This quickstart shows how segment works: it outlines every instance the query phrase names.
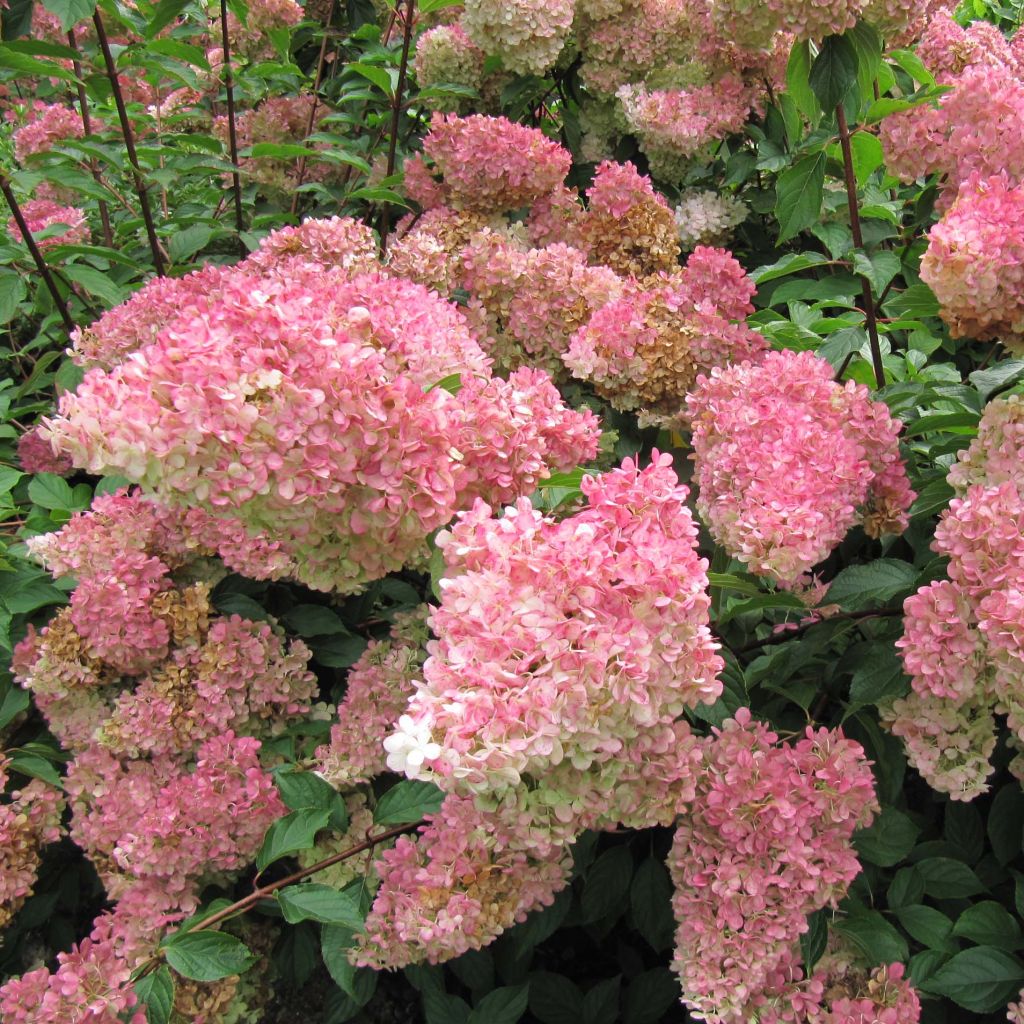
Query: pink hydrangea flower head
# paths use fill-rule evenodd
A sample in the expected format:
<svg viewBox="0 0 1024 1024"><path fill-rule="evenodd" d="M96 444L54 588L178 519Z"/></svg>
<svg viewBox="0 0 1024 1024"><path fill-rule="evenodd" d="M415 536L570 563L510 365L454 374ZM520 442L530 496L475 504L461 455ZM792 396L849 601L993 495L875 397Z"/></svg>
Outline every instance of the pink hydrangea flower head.
<svg viewBox="0 0 1024 1024"><path fill-rule="evenodd" d="M85 134L80 112L61 104L46 104L38 103L29 110L29 120L13 132L12 141L16 160L24 165L29 157L51 150L54 145L65 139L82 138Z"/></svg>
<svg viewBox="0 0 1024 1024"><path fill-rule="evenodd" d="M460 24L474 44L485 53L501 55L504 69L516 74L543 74L554 64L566 41L573 23L576 0L466 0Z"/></svg>
<svg viewBox="0 0 1024 1024"><path fill-rule="evenodd" d="M54 452L51 445L39 435L39 427L34 427L21 435L18 440L18 460L23 470L28 473L52 473L63 476L71 473L74 467L66 455Z"/></svg>
<svg viewBox="0 0 1024 1024"><path fill-rule="evenodd" d="M262 278L241 270L225 277L216 300L166 323L153 342L110 371L91 369L75 395L63 395L60 416L47 424L50 435L84 469L123 474L171 505L199 508L257 538L270 535L289 560L288 574L311 586L349 592L426 555L425 538L478 496L501 503L529 490L552 470L566 470L593 456L598 441L594 414L568 410L545 374L522 369L505 382L491 377L487 361L458 310L421 286L375 274L349 279L345 271L310 268ZM454 372L463 378L457 395L434 385ZM258 576L281 575L277 561Z"/></svg>
<svg viewBox="0 0 1024 1024"><path fill-rule="evenodd" d="M448 25L439 25L424 32L417 41L413 67L420 89L426 89L443 84L461 85L479 92L483 83L485 52L469 38L464 27L459 23ZM450 95L428 98L425 103L433 109L456 112L468 105L466 98Z"/></svg>
<svg viewBox="0 0 1024 1024"><path fill-rule="evenodd" d="M785 586L793 586L841 540L858 519L870 535L900 532L906 525L906 514L913 499L896 439L901 426L882 403L872 401L866 388L849 381L845 387L832 381L832 367L811 353L769 352L759 364L746 363L715 370L700 379L686 401L692 426L699 510L717 541L758 574L772 576Z"/></svg>
<svg viewBox="0 0 1024 1024"><path fill-rule="evenodd" d="M561 185L570 168L571 156L565 149L536 129L516 124L505 118L474 115L463 118L435 114L423 145L424 152L432 161L442 177L450 205L492 213L526 207Z"/></svg>
<svg viewBox="0 0 1024 1024"><path fill-rule="evenodd" d="M385 743L390 767L414 777L428 776L463 790L498 795L519 785L524 777L539 780L564 761L579 773L619 757L642 732L670 725L684 708L715 700L722 687L716 677L722 664L707 628L706 564L694 553L696 530L668 456L657 455L644 471L628 459L620 469L583 481L588 508L559 522L544 517L524 499L496 520L483 502L462 516L450 535L441 536L449 575L429 624L436 636L407 711Z"/></svg>
<svg viewBox="0 0 1024 1024"><path fill-rule="evenodd" d="M973 176L962 185L953 205L928 234L929 244L921 264L921 278L930 285L939 301L941 314L953 337L972 337L979 340L997 339L1014 354L1024 353L1024 183L1011 186L1005 174L985 179Z"/></svg>
<svg viewBox="0 0 1024 1024"><path fill-rule="evenodd" d="M42 250L58 245L76 245L89 242L89 228L83 211L76 207L65 206L48 199L31 199L21 205L21 211L27 227L38 247ZM7 221L7 231L14 242L25 242L22 233L13 216ZM63 225L65 230L52 233L41 239L40 234L56 225Z"/></svg>
<svg viewBox="0 0 1024 1024"><path fill-rule="evenodd" d="M340 268L352 276L380 269L377 260L377 241L371 229L352 218L336 216L324 219L309 219L297 227L286 226L273 231L260 242L259 248L243 261L241 267L253 267L264 273L272 272L286 273L294 260L324 268Z"/></svg>

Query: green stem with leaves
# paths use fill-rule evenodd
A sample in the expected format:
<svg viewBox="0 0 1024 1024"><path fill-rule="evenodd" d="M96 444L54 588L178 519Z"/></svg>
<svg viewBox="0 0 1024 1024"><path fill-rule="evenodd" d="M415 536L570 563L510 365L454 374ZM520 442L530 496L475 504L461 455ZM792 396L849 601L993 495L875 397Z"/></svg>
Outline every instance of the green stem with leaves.
<svg viewBox="0 0 1024 1024"><path fill-rule="evenodd" d="M403 44L398 77L393 97L386 174L387 178L395 173L400 120L403 107L403 99L407 76L412 34L415 17L416 0L408 0L404 20ZM385 208L381 228L381 250L385 252L389 225L389 210Z"/></svg>

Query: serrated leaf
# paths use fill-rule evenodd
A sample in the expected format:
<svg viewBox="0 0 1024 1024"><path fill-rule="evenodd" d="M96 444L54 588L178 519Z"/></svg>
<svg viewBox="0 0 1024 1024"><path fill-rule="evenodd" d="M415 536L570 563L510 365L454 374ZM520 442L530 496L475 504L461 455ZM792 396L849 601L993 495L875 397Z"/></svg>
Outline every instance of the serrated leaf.
<svg viewBox="0 0 1024 1024"><path fill-rule="evenodd" d="M48 510L65 511L71 511L75 504L71 486L61 477L52 473L39 473L30 481L28 489L28 496L33 503Z"/></svg>
<svg viewBox="0 0 1024 1024"><path fill-rule="evenodd" d="M980 945L988 945L1010 950L1017 948L1020 944L1021 930L1017 920L1000 904L994 901L983 901L970 906L961 914L953 928L954 936L966 938Z"/></svg>
<svg viewBox="0 0 1024 1024"><path fill-rule="evenodd" d="M893 559L879 559L864 565L850 566L842 570L832 582L826 598L827 602L840 604L844 610L857 610L883 603L911 588L917 577L917 570L909 563Z"/></svg>
<svg viewBox="0 0 1024 1024"><path fill-rule="evenodd" d="M332 978L341 990L351 997L355 995L354 986L357 969L348 959L347 952L354 944L355 930L337 925L324 924L321 930L321 954L325 965Z"/></svg>
<svg viewBox="0 0 1024 1024"><path fill-rule="evenodd" d="M96 0L41 0L44 8L59 18L62 30L66 32L83 20L91 17L96 7Z"/></svg>
<svg viewBox="0 0 1024 1024"><path fill-rule="evenodd" d="M582 898L583 919L585 923L594 922L611 913L622 910L631 884L633 872L633 857L626 846L617 846L601 854L587 870Z"/></svg>
<svg viewBox="0 0 1024 1024"><path fill-rule="evenodd" d="M932 907L921 905L909 905L896 910L896 915L902 927L918 942L927 947L949 953L955 953L959 948L959 944L952 940L953 923L948 917Z"/></svg>
<svg viewBox="0 0 1024 1024"><path fill-rule="evenodd" d="M809 72L808 81L823 110L831 111L839 105L857 80L858 56L852 42L844 36L833 35L824 39Z"/></svg>
<svg viewBox="0 0 1024 1024"><path fill-rule="evenodd" d="M780 277L827 263L828 259L823 254L812 252L805 253L789 253L774 263L756 268L750 275L751 279L759 285Z"/></svg>
<svg viewBox="0 0 1024 1024"><path fill-rule="evenodd" d="M348 815L344 800L341 794L322 778L310 771L275 771L274 780L283 801L290 810L295 811L309 809L329 812L329 825L335 830L342 831L347 827Z"/></svg>
<svg viewBox="0 0 1024 1024"><path fill-rule="evenodd" d="M647 857L636 870L630 888L630 904L633 920L639 932L657 953L671 945L674 924L671 908L672 884L664 864L654 857Z"/></svg>
<svg viewBox="0 0 1024 1024"><path fill-rule="evenodd" d="M285 920L291 923L310 920L355 930L362 928L365 915L360 906L358 895L352 890L338 890L323 884L305 882L278 890L275 895Z"/></svg>
<svg viewBox="0 0 1024 1024"><path fill-rule="evenodd" d="M924 881L926 894L938 899L949 899L969 897L985 891L985 887L972 869L959 861L945 857L932 857L917 861L916 866Z"/></svg>
<svg viewBox="0 0 1024 1024"><path fill-rule="evenodd" d="M826 159L823 151L804 157L781 174L777 180L775 213L779 228L778 243L785 242L818 220L821 210Z"/></svg>
<svg viewBox="0 0 1024 1024"><path fill-rule="evenodd" d="M626 995L624 1017L625 1024L658 1024L671 1007L680 999L680 992L678 983L668 968L658 967L637 975L629 984Z"/></svg>
<svg viewBox="0 0 1024 1024"><path fill-rule="evenodd" d="M906 960L908 953L906 941L896 928L891 924L877 911L858 909L856 913L844 918L837 919L834 926L836 930L856 945L871 965L874 965Z"/></svg>
<svg viewBox="0 0 1024 1024"><path fill-rule="evenodd" d="M828 922L831 915L828 907L807 916L808 930L800 936L800 947L805 971L809 972L825 952L828 939Z"/></svg>
<svg viewBox="0 0 1024 1024"><path fill-rule="evenodd" d="M904 671L902 662L894 648L890 646L877 646L869 650L866 656L853 673L850 688L850 699L852 704L875 704L892 697L903 696L909 688L909 681Z"/></svg>
<svg viewBox="0 0 1024 1024"><path fill-rule="evenodd" d="M444 798L442 791L432 783L424 781L408 780L399 783L387 791L379 800L374 813L374 821L378 824L388 824L393 825L417 822L425 816L436 813L439 809Z"/></svg>
<svg viewBox="0 0 1024 1024"><path fill-rule="evenodd" d="M166 1024L170 1021L174 1000L174 982L168 967L164 965L134 983L134 991L141 1005L145 1008L147 1024Z"/></svg>
<svg viewBox="0 0 1024 1024"><path fill-rule="evenodd" d="M336 612L322 605L300 604L290 609L281 616L281 620L286 627L301 636L306 637L340 634L351 634Z"/></svg>
<svg viewBox="0 0 1024 1024"><path fill-rule="evenodd" d="M281 858L312 847L317 833L328 826L330 811L322 809L304 808L292 812L272 824L256 857L257 868L262 871L269 865Z"/></svg>
<svg viewBox="0 0 1024 1024"><path fill-rule="evenodd" d="M171 937L164 946L164 953L168 964L181 976L196 981L209 982L244 973L258 959L249 950L242 941L229 934L213 931L179 933Z"/></svg>
<svg viewBox="0 0 1024 1024"><path fill-rule="evenodd" d="M168 254L173 262L179 263L184 261L204 248L212 240L216 230L208 224L197 223L175 232L170 238L168 245Z"/></svg>
<svg viewBox="0 0 1024 1024"><path fill-rule="evenodd" d="M309 645L313 652L315 660L326 667L341 668L349 668L361 657L367 646L367 642L362 636L340 635L319 638L310 641Z"/></svg>
<svg viewBox="0 0 1024 1024"><path fill-rule="evenodd" d="M893 808L885 807L869 828L858 831L855 835L853 842L861 859L880 866L887 867L897 864L907 856L913 848L920 830L908 816Z"/></svg>
<svg viewBox="0 0 1024 1024"><path fill-rule="evenodd" d="M1024 378L1024 360L1005 360L988 369L978 370L969 375L970 382L978 391L983 400L987 400L996 391L1011 386Z"/></svg>
<svg viewBox="0 0 1024 1024"><path fill-rule="evenodd" d="M0 279L0 325L5 325L12 320L20 304L27 297L27 291L24 281L17 273L5 273Z"/></svg>
<svg viewBox="0 0 1024 1024"><path fill-rule="evenodd" d="M469 1024L516 1024L526 1011L529 997L529 985L507 986L496 989L486 995L472 1011L469 1017Z"/></svg>
<svg viewBox="0 0 1024 1024"><path fill-rule="evenodd" d="M532 1014L543 1024L581 1024L583 1013L583 993L571 980L560 974L545 971L531 972L529 984L529 1007Z"/></svg>
<svg viewBox="0 0 1024 1024"><path fill-rule="evenodd" d="M820 104L809 82L809 74L811 66L810 45L807 40L794 43L787 64L786 77L787 93L792 97L799 110L813 126L817 123L821 113Z"/></svg>
<svg viewBox="0 0 1024 1024"><path fill-rule="evenodd" d="M977 946L963 951L954 956L921 986L927 992L948 997L964 1008L979 1013L990 1013L1002 1009L1016 995L1024 981L1024 965L1015 957L995 947Z"/></svg>

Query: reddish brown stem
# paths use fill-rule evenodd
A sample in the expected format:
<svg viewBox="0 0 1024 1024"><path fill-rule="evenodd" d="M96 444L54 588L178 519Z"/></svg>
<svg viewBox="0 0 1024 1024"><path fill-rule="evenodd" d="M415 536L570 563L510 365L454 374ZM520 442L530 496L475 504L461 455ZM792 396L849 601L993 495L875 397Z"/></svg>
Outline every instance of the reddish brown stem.
<svg viewBox="0 0 1024 1024"><path fill-rule="evenodd" d="M206 930L249 909L278 890L300 881L324 869L358 854L366 851L381 843L418 828L424 822L419 821L398 826L369 838L364 842L309 866L301 869L281 879L258 888L247 896L196 924L190 931Z"/></svg>
<svg viewBox="0 0 1024 1024"><path fill-rule="evenodd" d="M93 20L97 35L97 40L103 55L106 72L111 85L112 92L138 197L155 270L158 276L165 276L166 271L164 259L157 236L147 193L147 187L144 181L135 146L133 133L126 109L117 71L100 13L98 7L93 14Z"/></svg>
<svg viewBox="0 0 1024 1024"><path fill-rule="evenodd" d="M305 138L312 134L319 102L319 91L322 81L330 32L330 28L335 16L337 0L332 0L321 43L313 89L312 103L305 133ZM296 185L291 205L292 216L296 213L299 200L299 189L303 183L308 159L303 155L299 162Z"/></svg>
<svg viewBox="0 0 1024 1024"><path fill-rule="evenodd" d="M14 195L7 177L0 173L0 190L12 212L15 221L39 273L49 291L66 330L70 336L75 326L63 300L53 276L29 228L19 204Z"/></svg>
<svg viewBox="0 0 1024 1024"><path fill-rule="evenodd" d="M416 0L408 0L404 20L404 31L402 52L399 69L399 74L393 99L386 173L386 177L393 175L395 171L400 120L403 104L404 91L407 77L409 56L415 13ZM389 209L385 207L381 223L381 251L385 252L389 227Z"/></svg>
<svg viewBox="0 0 1024 1024"><path fill-rule="evenodd" d="M233 78L230 53L226 0L220 0L220 12L223 58L228 124L229 154L233 168L232 181L236 230L238 234L239 255L244 258L247 252L244 242L241 237L244 227L238 154L235 109L233 91Z"/></svg>
<svg viewBox="0 0 1024 1024"><path fill-rule="evenodd" d="M81 116L84 132L87 136L91 134L91 122L86 91L83 79L80 52L78 48L74 30L70 29L67 34L68 45L77 55L73 60L73 67L77 82L77 90ZM113 248L113 237L109 215L109 208L105 200L99 199L98 206L105 245L109 248ZM89 166L94 179L102 186L98 164L94 157L89 160Z"/></svg>
<svg viewBox="0 0 1024 1024"><path fill-rule="evenodd" d="M836 109L836 114L843 159L846 188L853 240L856 248L863 249L863 243L849 129L843 107L840 103ZM885 377L877 326L875 306L870 282L866 276L861 275L862 299L871 349L873 368L877 389L885 386Z"/></svg>

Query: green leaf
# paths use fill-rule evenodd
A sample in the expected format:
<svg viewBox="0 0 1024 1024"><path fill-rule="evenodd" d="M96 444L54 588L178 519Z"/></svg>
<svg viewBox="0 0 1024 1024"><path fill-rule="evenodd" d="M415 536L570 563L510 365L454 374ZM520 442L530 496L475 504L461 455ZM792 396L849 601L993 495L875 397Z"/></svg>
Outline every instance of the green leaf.
<svg viewBox="0 0 1024 1024"><path fill-rule="evenodd" d="M807 916L808 930L800 936L800 947L805 970L809 972L823 955L827 947L828 937L828 925L830 912L826 907Z"/></svg>
<svg viewBox="0 0 1024 1024"><path fill-rule="evenodd" d="M627 1024L657 1024L662 1021L669 1010L680 998L679 985L670 971L664 967L658 967L642 973L633 978L627 990L623 1021Z"/></svg>
<svg viewBox="0 0 1024 1024"><path fill-rule="evenodd" d="M920 830L909 817L891 807L885 807L869 828L857 832L854 837L854 845L861 859L883 867L888 867L896 864L905 858L913 848Z"/></svg>
<svg viewBox="0 0 1024 1024"><path fill-rule="evenodd" d="M886 315L896 318L918 319L938 315L939 307L938 301L929 287L920 282L894 294L886 301L883 307Z"/></svg>
<svg viewBox="0 0 1024 1024"><path fill-rule="evenodd" d="M444 798L442 791L431 782L408 780L400 782L387 791L378 801L374 814L374 823L395 825L416 822L425 816L436 813L439 809Z"/></svg>
<svg viewBox="0 0 1024 1024"><path fill-rule="evenodd" d="M0 68L11 70L19 76L44 77L51 77L70 82L76 81L74 74L55 61L38 59L27 54L18 52L5 45L0 45Z"/></svg>
<svg viewBox="0 0 1024 1024"><path fill-rule="evenodd" d="M4 728L17 716L29 707L30 699L27 691L8 683L0 700L0 729Z"/></svg>
<svg viewBox="0 0 1024 1024"><path fill-rule="evenodd" d="M943 836L946 841L954 846L962 855L962 859L969 864L976 864L980 859L984 851L984 827L977 807L970 803L955 801L951 801L945 807Z"/></svg>
<svg viewBox="0 0 1024 1024"><path fill-rule="evenodd" d="M994 901L982 901L971 906L961 914L953 928L953 935L969 939L980 945L994 946L1010 950L1017 948L1020 944L1021 930L1017 920L1000 904Z"/></svg>
<svg viewBox="0 0 1024 1024"><path fill-rule="evenodd" d="M529 1007L532 1014L543 1024L581 1024L583 1013L583 994L577 985L563 975L546 971L531 972L529 983Z"/></svg>
<svg viewBox="0 0 1024 1024"><path fill-rule="evenodd" d="M754 597L760 593L758 586L752 582L730 574L709 572L707 575L710 587L739 592Z"/></svg>
<svg viewBox="0 0 1024 1024"><path fill-rule="evenodd" d="M619 997L621 986L621 975L599 982L591 987L587 992L584 998L583 1011L583 1024L614 1024L619 1018Z"/></svg>
<svg viewBox="0 0 1024 1024"><path fill-rule="evenodd" d="M270 864L281 858L297 852L311 848L315 843L316 834L328 826L330 811L322 809L305 808L291 812L271 825L256 858L257 868L262 871Z"/></svg>
<svg viewBox="0 0 1024 1024"><path fill-rule="evenodd" d="M859 98L861 102L871 99L874 93L874 83L880 69L883 45L881 37L872 25L861 20L855 27L847 32L844 37L850 42L856 55L857 65L857 76L859 87Z"/></svg>
<svg viewBox="0 0 1024 1024"><path fill-rule="evenodd" d="M302 604L295 606L281 616L281 620L287 628L303 637L343 634L350 635L348 630L336 612L322 605Z"/></svg>
<svg viewBox="0 0 1024 1024"><path fill-rule="evenodd" d="M759 267L750 273L751 279L759 285L766 283L771 280L830 262L823 254L812 252L805 253L792 253L788 254L772 264Z"/></svg>
<svg viewBox="0 0 1024 1024"><path fill-rule="evenodd" d="M919 85L933 86L937 83L934 77L915 52L904 49L898 49L889 52L888 57L914 79Z"/></svg>
<svg viewBox="0 0 1024 1024"><path fill-rule="evenodd" d="M173 263L181 263L204 248L214 236L215 230L210 224L196 223L176 232L170 238L168 245L168 253Z"/></svg>
<svg viewBox="0 0 1024 1024"><path fill-rule="evenodd" d="M529 997L529 984L497 988L484 997L469 1015L468 1024L516 1024L526 1011Z"/></svg>
<svg viewBox="0 0 1024 1024"><path fill-rule="evenodd" d="M115 306L120 304L126 296L125 290L113 281L109 275L84 264L69 264L63 266L63 272L69 279L82 286L90 293L98 297L110 306Z"/></svg>
<svg viewBox="0 0 1024 1024"><path fill-rule="evenodd" d="M235 593L222 594L214 597L214 605L218 612L225 615L236 615L252 621L265 621L268 617L268 613L257 601L247 595Z"/></svg>
<svg viewBox="0 0 1024 1024"><path fill-rule="evenodd" d="M11 771L41 780L59 788L61 784L61 777L51 762L44 757L31 753L20 752L12 755L8 766Z"/></svg>
<svg viewBox="0 0 1024 1024"><path fill-rule="evenodd" d="M917 862L916 866L924 881L926 894L938 899L966 898L985 891L985 887L972 869L958 860L942 857L931 857Z"/></svg>
<svg viewBox="0 0 1024 1024"><path fill-rule="evenodd" d="M152 15L146 25L145 32L145 37L151 40L155 38L160 31L176 20L192 0L160 0L153 10Z"/></svg>
<svg viewBox="0 0 1024 1024"><path fill-rule="evenodd" d="M811 66L810 45L808 41L802 41L794 44L789 57L786 73L787 92L792 97L800 111L813 126L817 124L821 111L819 102L809 82L809 74Z"/></svg>
<svg viewBox="0 0 1024 1024"><path fill-rule="evenodd" d="M60 476L50 473L39 473L30 481L28 489L28 496L33 503L45 509L67 512L73 510L75 504L72 489L68 483Z"/></svg>
<svg viewBox="0 0 1024 1024"><path fill-rule="evenodd" d="M362 928L365 915L361 908L357 892L353 890L338 890L326 885L306 882L279 890L275 895L285 920L293 924L305 920L312 920L325 924L336 925L356 931Z"/></svg>
<svg viewBox="0 0 1024 1024"><path fill-rule="evenodd" d="M910 589L916 580L918 574L916 569L909 563L893 559L878 559L870 564L850 566L842 570L832 582L826 598L827 602L840 604L844 610L857 610L885 602Z"/></svg>
<svg viewBox="0 0 1024 1024"><path fill-rule="evenodd" d="M1024 375L1024 360L1011 359L1003 361L988 369L975 371L969 375L970 382L978 391L983 400L987 400L994 392L1011 386L1021 380Z"/></svg>
<svg viewBox="0 0 1024 1024"><path fill-rule="evenodd" d="M136 995L146 1012L147 1024L169 1024L174 1002L174 983L169 968L163 964L159 969L135 982L134 989Z"/></svg>
<svg viewBox="0 0 1024 1024"><path fill-rule="evenodd" d="M987 831L994 855L999 863L1004 866L1016 857L1022 848L1022 830L1024 830L1024 794L1019 783L1014 779L1002 787L994 798L987 820ZM4 723L0 716L0 727Z"/></svg>
<svg viewBox="0 0 1024 1024"><path fill-rule="evenodd" d="M439 388L448 392L453 395L458 394L462 386L462 378L461 373L452 373L442 378L426 389L427 393Z"/></svg>
<svg viewBox="0 0 1024 1024"><path fill-rule="evenodd" d="M952 958L921 986L927 992L948 997L964 1008L979 1013L990 1013L1002 1009L1016 995L1024 981L1024 965L1015 957L1002 950L988 946L979 946L965 950Z"/></svg>
<svg viewBox="0 0 1024 1024"><path fill-rule="evenodd" d="M905 695L909 687L909 682L905 674L902 662L893 646L877 645L871 647L852 675L850 689L850 699L853 704L876 704L890 697Z"/></svg>
<svg viewBox="0 0 1024 1024"><path fill-rule="evenodd" d="M338 635L311 641L309 645L317 662L327 667L340 668L349 668L361 657L367 646L367 642L364 638L357 636Z"/></svg>
<svg viewBox="0 0 1024 1024"><path fill-rule="evenodd" d="M348 816L344 800L341 794L322 778L310 771L278 770L274 772L274 780L283 801L293 811L308 809L328 812L330 827L342 832L347 826Z"/></svg>
<svg viewBox="0 0 1024 1024"><path fill-rule="evenodd" d="M633 858L627 846L617 846L601 854L587 871L582 898L583 923L589 923L599 920L609 914L622 911L630 888L633 872Z"/></svg>
<svg viewBox="0 0 1024 1024"><path fill-rule="evenodd" d="M321 930L321 954L325 965L332 978L341 990L350 996L355 996L355 977L358 969L348 960L347 951L353 946L355 933L353 929L337 925L325 924Z"/></svg>
<svg viewBox="0 0 1024 1024"><path fill-rule="evenodd" d="M8 272L0 276L0 325L5 325L12 320L20 304L27 297L27 291L24 281L17 273Z"/></svg>
<svg viewBox="0 0 1024 1024"><path fill-rule="evenodd" d="M911 905L897 909L896 915L902 926L916 941L927 947L949 953L958 952L959 945L952 937L953 923L948 917L932 907L921 905Z"/></svg>
<svg viewBox="0 0 1024 1024"><path fill-rule="evenodd" d="M257 959L239 939L227 933L212 931L178 933L167 940L164 946L164 951L167 962L180 976L193 980L207 982L244 973Z"/></svg>
<svg viewBox="0 0 1024 1024"><path fill-rule="evenodd" d="M785 242L818 220L821 210L826 159L823 151L804 157L780 175L777 182L775 214L779 224L779 243Z"/></svg>
<svg viewBox="0 0 1024 1024"><path fill-rule="evenodd" d="M67 32L81 21L91 17L96 7L96 0L41 0L44 8L59 18L63 31Z"/></svg>
<svg viewBox="0 0 1024 1024"><path fill-rule="evenodd" d="M383 91L389 98L394 92L394 83L391 71L385 68L360 62L346 64L346 71L352 71L366 79Z"/></svg>
<svg viewBox="0 0 1024 1024"><path fill-rule="evenodd" d="M284 143L256 143L250 149L248 155L257 158L264 158L290 160L319 155L318 151L309 147L298 144Z"/></svg>
<svg viewBox="0 0 1024 1024"><path fill-rule="evenodd" d="M839 105L857 80L858 64L858 54L853 44L847 37L834 35L826 38L822 43L820 50L811 67L808 81L823 110L832 111Z"/></svg>
<svg viewBox="0 0 1024 1024"><path fill-rule="evenodd" d="M977 427L981 414L971 411L964 412L938 413L922 416L910 423L905 430L904 437L920 436L928 433L945 431L950 428Z"/></svg>
<svg viewBox="0 0 1024 1024"><path fill-rule="evenodd" d="M953 489L947 482L944 476L930 482L922 488L910 509L911 518L929 517L945 508L949 503L955 493Z"/></svg>
<svg viewBox="0 0 1024 1024"><path fill-rule="evenodd" d="M531 953L535 947L555 933L565 920L572 905L572 893L569 888L559 893L551 905L531 912L524 922L515 926L510 933L510 938L514 942L517 952L517 956L521 958Z"/></svg>
<svg viewBox="0 0 1024 1024"><path fill-rule="evenodd" d="M867 132L858 132L850 138L851 154L855 177L858 184L863 188L874 171L884 163L884 156L882 146L877 136ZM899 270L899 259L896 254L889 252L875 254L894 259L896 263L896 270ZM880 290L884 288L887 281L878 286L873 279L872 284Z"/></svg>
<svg viewBox="0 0 1024 1024"><path fill-rule="evenodd" d="M908 953L908 948L905 940L898 930L877 911L858 908L857 912L845 918L838 918L833 927L857 946L872 965L906 960Z"/></svg>
<svg viewBox="0 0 1024 1024"><path fill-rule="evenodd" d="M654 857L647 857L636 870L630 888L630 906L635 927L657 953L671 946L674 925L671 909L672 884L664 864Z"/></svg>

